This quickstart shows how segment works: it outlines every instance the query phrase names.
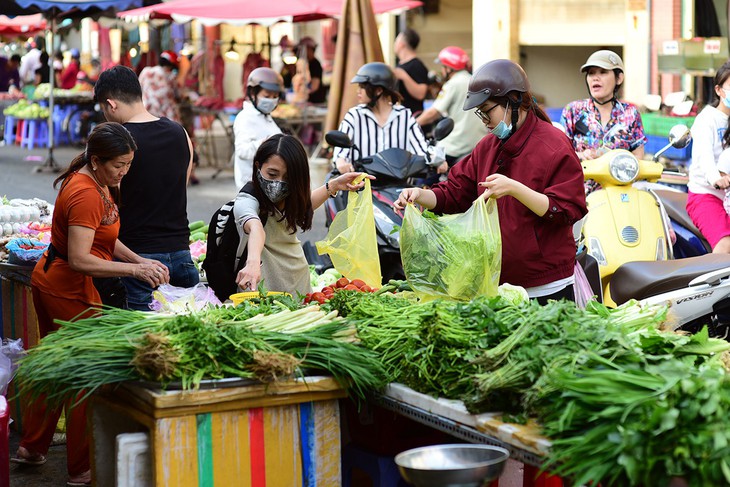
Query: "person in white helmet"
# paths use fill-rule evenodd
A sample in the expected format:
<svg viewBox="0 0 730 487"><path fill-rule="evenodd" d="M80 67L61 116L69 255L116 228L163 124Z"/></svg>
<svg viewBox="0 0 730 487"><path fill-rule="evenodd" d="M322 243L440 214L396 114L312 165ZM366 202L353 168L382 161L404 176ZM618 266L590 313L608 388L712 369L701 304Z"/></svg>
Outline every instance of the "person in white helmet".
<svg viewBox="0 0 730 487"><path fill-rule="evenodd" d="M245 101L243 103L243 109L236 116L233 127L235 144L234 159L234 177L236 188L241 189L252 177L254 155L263 141L275 134L282 132L270 114L278 105L280 93L284 91L284 83L281 75L271 68L261 67L253 70L248 78Z"/></svg>

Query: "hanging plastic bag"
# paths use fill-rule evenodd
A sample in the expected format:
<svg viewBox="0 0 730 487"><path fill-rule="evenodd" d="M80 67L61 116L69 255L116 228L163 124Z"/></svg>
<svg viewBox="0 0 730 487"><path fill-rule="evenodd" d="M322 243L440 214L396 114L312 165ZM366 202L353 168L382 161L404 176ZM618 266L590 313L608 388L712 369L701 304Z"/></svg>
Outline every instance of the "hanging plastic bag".
<svg viewBox="0 0 730 487"><path fill-rule="evenodd" d="M336 270L349 280L360 279L372 287L381 287L382 279L377 245L370 180L365 178L365 186L361 191L357 192L352 191L348 193L348 202L346 208L335 216L325 240L315 243L319 254L329 254Z"/></svg>
<svg viewBox="0 0 730 487"><path fill-rule="evenodd" d="M592 299L594 295L593 291L582 266L576 261L574 269L574 275L575 279L574 290L575 300L577 308L585 309L587 302Z"/></svg>
<svg viewBox="0 0 730 487"><path fill-rule="evenodd" d="M401 256L406 277L410 285L419 298L426 300L440 298L459 300L470 300L478 296L496 296L501 268L501 236L497 208L494 200L486 201L480 196L465 213L440 216L436 216L429 212L421 213L410 203L406 208L400 238Z"/></svg>
<svg viewBox="0 0 730 487"><path fill-rule="evenodd" d="M14 340L5 338L0 346L0 395L5 395L9 384L15 375L18 365L18 361L24 353L22 339L16 339Z"/></svg>

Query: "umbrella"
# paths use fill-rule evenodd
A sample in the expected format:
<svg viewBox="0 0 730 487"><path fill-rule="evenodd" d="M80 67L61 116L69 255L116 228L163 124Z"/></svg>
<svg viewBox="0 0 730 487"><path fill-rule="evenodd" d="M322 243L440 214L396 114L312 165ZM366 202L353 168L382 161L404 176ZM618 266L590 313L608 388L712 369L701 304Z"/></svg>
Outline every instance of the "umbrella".
<svg viewBox="0 0 730 487"><path fill-rule="evenodd" d="M23 9L28 13L41 13L50 20L49 32L50 36L49 43L53 47L53 39L55 32L55 22L59 17L72 15L85 17L95 13L112 9L125 9L141 5L143 0L8 0ZM54 143L54 129L53 125L54 97L53 91L55 82L55 76L51 75L49 80L50 84L49 105L48 156L43 165L36 168L36 172L47 170L58 172L60 168L53 157ZM53 62L49 58L49 63Z"/></svg>
<svg viewBox="0 0 730 487"><path fill-rule="evenodd" d="M43 18L42 14L35 14L33 15L27 15L11 18L4 15L0 15L0 35L31 35L46 29L46 22Z"/></svg>
<svg viewBox="0 0 730 487"><path fill-rule="evenodd" d="M349 82L362 65L369 62L382 62L384 58L378 35L377 27L372 6L368 0L345 0L339 25L335 58L329 93L328 110L325 126L325 131L337 128L347 110L356 104L356 94Z"/></svg>
<svg viewBox="0 0 730 487"><path fill-rule="evenodd" d="M215 25L223 23L234 25L243 25L251 23L270 25L280 21L292 22L313 20L338 16L342 12L343 0L278 0L269 2L258 0L207 0L203 2L199 0L178 0L127 11L119 12L118 16L131 21L152 18L171 18L178 22L186 22L195 19L205 25ZM372 0L372 10L376 13L380 13L411 9L423 5L419 0Z"/></svg>

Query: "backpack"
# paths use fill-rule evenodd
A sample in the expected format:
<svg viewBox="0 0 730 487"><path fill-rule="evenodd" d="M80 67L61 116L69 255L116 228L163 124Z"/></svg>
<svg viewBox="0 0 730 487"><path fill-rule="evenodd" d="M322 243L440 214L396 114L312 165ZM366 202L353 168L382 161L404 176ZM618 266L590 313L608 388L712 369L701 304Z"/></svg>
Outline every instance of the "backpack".
<svg viewBox="0 0 730 487"><path fill-rule="evenodd" d="M214 212L210 221L207 242L206 256L203 262L202 267L205 271L209 287L213 289L216 296L223 302L237 292L236 276L245 265L247 254L247 247L244 250L236 266L236 259L240 239L233 212L235 199L228 202ZM253 190L253 184L249 182L239 191L255 196ZM263 225L266 225L268 214L259 212L259 217Z"/></svg>

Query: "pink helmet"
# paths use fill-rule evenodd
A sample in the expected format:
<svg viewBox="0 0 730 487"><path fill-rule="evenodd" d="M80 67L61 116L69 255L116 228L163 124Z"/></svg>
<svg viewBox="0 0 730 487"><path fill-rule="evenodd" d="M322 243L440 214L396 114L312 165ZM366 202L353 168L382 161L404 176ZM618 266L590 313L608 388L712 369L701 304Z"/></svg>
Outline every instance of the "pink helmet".
<svg viewBox="0 0 730 487"><path fill-rule="evenodd" d="M464 50L456 46L449 46L442 49L439 53L438 58L434 61L458 71L466 68L469 62L469 56Z"/></svg>

